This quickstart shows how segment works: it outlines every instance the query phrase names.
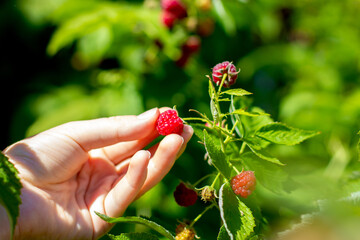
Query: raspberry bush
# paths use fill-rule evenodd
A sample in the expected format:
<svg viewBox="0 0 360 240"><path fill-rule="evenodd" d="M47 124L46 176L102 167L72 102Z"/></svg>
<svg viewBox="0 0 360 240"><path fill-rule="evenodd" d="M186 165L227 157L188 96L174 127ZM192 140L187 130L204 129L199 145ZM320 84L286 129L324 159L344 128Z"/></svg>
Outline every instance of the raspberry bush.
<svg viewBox="0 0 360 240"><path fill-rule="evenodd" d="M240 71L230 61L225 61L216 65L212 70L212 76L207 76L209 84L208 92L210 99L210 117L196 110L189 110L197 116L180 119L175 110L169 110L161 114L157 122L157 130L162 136L174 133L180 134L183 127L183 120L192 126L196 135L205 149L205 159L209 165L213 167L214 172L202 177L195 183L180 183L174 190L174 198L177 204L183 207L192 207L200 196L205 209L187 224L181 223L176 229L174 235L168 230L147 219L137 218L135 222L147 225L169 239L182 240L195 239L196 224L209 210L215 207L219 210L219 216L223 225L219 230L217 240L234 239L232 240L260 239L262 234L261 229L266 229L266 222L262 218L261 210L255 203L262 198L257 193L258 186L261 190L265 189L278 193L284 191L281 184L289 178L282 169L283 164L277 157L270 154L268 150L270 145L295 145L319 133L312 131L307 131L291 127L279 122L274 122L269 115L259 108L250 105L247 96L253 94L243 89L238 88L223 90L234 85ZM114 220L115 222L128 221L122 217ZM226 106L229 111L223 111ZM106 216L100 215L106 220Z"/></svg>

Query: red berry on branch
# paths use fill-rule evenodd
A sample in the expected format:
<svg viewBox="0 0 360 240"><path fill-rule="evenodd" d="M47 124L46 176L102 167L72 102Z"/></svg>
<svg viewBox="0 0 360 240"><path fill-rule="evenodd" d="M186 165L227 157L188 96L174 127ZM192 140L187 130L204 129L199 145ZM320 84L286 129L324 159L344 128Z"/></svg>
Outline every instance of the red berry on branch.
<svg viewBox="0 0 360 240"><path fill-rule="evenodd" d="M193 190L186 187L184 183L180 183L176 188L176 189L174 192L174 198L178 205L185 207L187 207L195 204L197 200L198 196L196 192L196 191Z"/></svg>
<svg viewBox="0 0 360 240"><path fill-rule="evenodd" d="M167 11L163 11L161 17L162 22L166 27L170 29L174 26L175 22L177 19L177 17L172 13Z"/></svg>
<svg viewBox="0 0 360 240"><path fill-rule="evenodd" d="M156 128L159 134L162 135L177 134L181 135L180 134L182 133L184 124L183 125L183 120L179 117L178 116L176 111L172 109L171 109L161 113L156 122Z"/></svg>
<svg viewBox="0 0 360 240"><path fill-rule="evenodd" d="M256 180L255 175L253 171L244 171L239 174L235 176L231 179L231 186L235 194L244 198L247 198L255 189L256 184Z"/></svg>
<svg viewBox="0 0 360 240"><path fill-rule="evenodd" d="M201 43L201 39L197 36L190 36L185 42L182 47L182 51L187 53L191 53L191 54L196 52L200 49Z"/></svg>
<svg viewBox="0 0 360 240"><path fill-rule="evenodd" d="M197 36L190 36L181 47L182 50L180 58L176 61L176 64L180 67L184 67L187 63L190 57L199 50L201 45L201 41L199 37Z"/></svg>
<svg viewBox="0 0 360 240"><path fill-rule="evenodd" d="M185 5L179 0L162 0L161 2L161 6L164 11L171 13L176 16L177 19L182 19L186 17L187 17L187 10Z"/></svg>
<svg viewBox="0 0 360 240"><path fill-rule="evenodd" d="M218 64L214 66L212 73L213 81L214 81L216 85L220 85L223 77L226 73L227 74L226 78L225 78L223 86L225 87L229 87L235 83L239 72L233 64L228 61L224 61L224 62Z"/></svg>

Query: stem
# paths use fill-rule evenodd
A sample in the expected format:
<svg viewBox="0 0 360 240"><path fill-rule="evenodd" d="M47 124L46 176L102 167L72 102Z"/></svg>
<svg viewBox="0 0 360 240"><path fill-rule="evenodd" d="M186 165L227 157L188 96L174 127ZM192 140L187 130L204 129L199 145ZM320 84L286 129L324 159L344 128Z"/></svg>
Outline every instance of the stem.
<svg viewBox="0 0 360 240"><path fill-rule="evenodd" d="M246 144L244 141L241 146L241 148L239 153L240 155L244 152L246 145Z"/></svg>
<svg viewBox="0 0 360 240"><path fill-rule="evenodd" d="M230 132L230 135L227 136L224 142L226 145L230 140L231 138L233 133L234 133L236 126L237 125L239 121L237 119L233 126Z"/></svg>
<svg viewBox="0 0 360 240"><path fill-rule="evenodd" d="M221 90L226 78L227 78L228 74L226 72L223 76L222 80L219 87L217 94L219 96L221 92Z"/></svg>
<svg viewBox="0 0 360 240"><path fill-rule="evenodd" d="M209 174L203 177L193 184L194 188L195 187L199 184L204 180L207 178L208 178L213 175L215 174Z"/></svg>
<svg viewBox="0 0 360 240"><path fill-rule="evenodd" d="M206 212L213 207L214 207L215 203L212 203L212 204L205 208L203 212L198 215L192 222L189 226L190 228L193 227L193 226Z"/></svg>
<svg viewBox="0 0 360 240"><path fill-rule="evenodd" d="M219 178L220 174L220 171L216 176L212 184L211 185L212 189Z"/></svg>
<svg viewBox="0 0 360 240"><path fill-rule="evenodd" d="M233 168L237 174L237 175L241 173L240 172L233 164L232 166Z"/></svg>

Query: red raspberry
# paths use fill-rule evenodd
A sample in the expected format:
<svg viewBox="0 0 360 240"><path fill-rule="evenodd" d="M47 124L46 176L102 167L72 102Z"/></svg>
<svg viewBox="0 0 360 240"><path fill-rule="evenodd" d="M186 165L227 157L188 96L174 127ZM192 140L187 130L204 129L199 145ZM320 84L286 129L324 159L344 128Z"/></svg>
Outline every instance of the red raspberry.
<svg viewBox="0 0 360 240"><path fill-rule="evenodd" d="M174 192L174 198L178 205L185 207L187 207L195 204L197 200L198 196L196 192L196 191L193 190L186 187L184 183L180 183L176 188L176 189Z"/></svg>
<svg viewBox="0 0 360 240"><path fill-rule="evenodd" d="M187 63L192 54L196 53L200 48L201 44L201 41L199 37L197 36L190 36L185 42L182 46L182 53L180 57L176 62L176 64L180 67L184 67Z"/></svg>
<svg viewBox="0 0 360 240"><path fill-rule="evenodd" d="M176 16L177 19L182 19L186 17L187 17L187 11L185 5L179 0L162 0L161 3L162 9L167 12L171 13Z"/></svg>
<svg viewBox="0 0 360 240"><path fill-rule="evenodd" d="M157 120L156 124L156 128L159 134L162 135L168 135L173 133L177 134L181 134L183 130L183 126L184 126L182 119L178 116L176 111L171 109L164 112L160 114L159 118Z"/></svg>
<svg viewBox="0 0 360 240"><path fill-rule="evenodd" d="M225 74L226 72L227 76L224 82L224 87L229 87L234 84L237 78L239 71L237 71L235 66L231 63L228 61L224 61L224 62L217 64L213 69L212 73L213 81L214 81L216 85L220 85L221 82L224 74Z"/></svg>
<svg viewBox="0 0 360 240"><path fill-rule="evenodd" d="M162 22L166 27L170 29L172 28L174 24L177 19L177 17L172 13L167 11L163 11L161 17Z"/></svg>
<svg viewBox="0 0 360 240"><path fill-rule="evenodd" d="M236 195L238 195L244 198L247 198L255 189L256 184L256 180L255 175L253 171L244 171L239 174L235 176L231 179L231 186Z"/></svg>
<svg viewBox="0 0 360 240"><path fill-rule="evenodd" d="M182 51L187 53L191 53L191 54L196 52L200 49L201 43L201 41L199 37L197 36L190 36L182 46Z"/></svg>

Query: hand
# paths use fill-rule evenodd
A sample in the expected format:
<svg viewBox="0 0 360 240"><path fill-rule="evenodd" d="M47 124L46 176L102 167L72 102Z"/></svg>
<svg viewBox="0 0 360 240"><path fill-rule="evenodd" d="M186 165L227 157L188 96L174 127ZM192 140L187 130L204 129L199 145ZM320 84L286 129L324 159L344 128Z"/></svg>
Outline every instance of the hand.
<svg viewBox="0 0 360 240"><path fill-rule="evenodd" d="M137 198L157 184L169 171L177 158L184 150L193 132L191 126L185 126L182 135L171 134L167 136L159 143L153 146L147 151L142 149L156 138L158 134L155 128L155 123L160 113L159 109L155 108L137 116L121 116L84 121L70 122L43 132L30 138L25 139L10 146L4 152L19 171L19 176L23 185L21 197L20 213L15 231L15 239L96 239L108 231L112 226L95 215L95 211L114 217L121 216L129 205Z"/></svg>

